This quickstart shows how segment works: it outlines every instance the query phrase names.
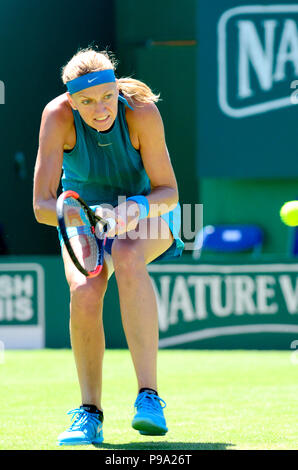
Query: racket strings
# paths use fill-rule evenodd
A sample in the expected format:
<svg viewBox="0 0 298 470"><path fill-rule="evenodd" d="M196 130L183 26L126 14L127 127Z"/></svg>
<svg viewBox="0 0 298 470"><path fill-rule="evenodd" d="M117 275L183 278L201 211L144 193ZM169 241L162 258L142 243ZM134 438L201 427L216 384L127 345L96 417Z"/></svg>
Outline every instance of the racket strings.
<svg viewBox="0 0 298 470"><path fill-rule="evenodd" d="M64 219L68 238L73 251L76 257L83 268L90 272L96 269L98 263L99 249L93 233L93 228L86 213L80 203L75 199L69 196L64 203Z"/></svg>

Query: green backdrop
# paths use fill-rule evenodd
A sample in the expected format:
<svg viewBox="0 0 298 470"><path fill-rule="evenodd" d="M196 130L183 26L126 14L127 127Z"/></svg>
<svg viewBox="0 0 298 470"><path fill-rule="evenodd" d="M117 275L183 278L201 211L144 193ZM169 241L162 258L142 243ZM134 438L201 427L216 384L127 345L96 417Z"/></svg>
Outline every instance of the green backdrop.
<svg viewBox="0 0 298 470"><path fill-rule="evenodd" d="M0 168L2 196L17 209L21 230L16 230L14 213L7 203L2 206L0 221L4 226L8 248L11 254L59 254L56 229L37 224L32 212L32 183L41 113L45 104L64 90L60 80L60 68L79 47L84 47L93 41L100 47L106 46L115 51L119 61L118 76L129 75L145 81L156 91L161 93L161 100L158 105L164 121L166 138L178 183L181 203L204 203L204 224L257 222L265 231L264 253L286 254L288 247L288 230L280 223L278 213L281 204L287 200L297 198L298 180L297 171L296 106L286 107L239 119L225 114L219 104L219 100L218 35L217 29L221 17L236 6L253 6L259 2L216 0L210 4L201 0L165 0L137 1L87 0L84 5L85 17L74 2L40 2L33 0L24 3L19 0L2 0L0 7L0 79L5 85L5 104L0 106L1 159ZM235 108L239 108L241 100L237 98L237 71L239 67L236 60L241 52L237 42L240 21L248 20L260 50L266 51L264 22L276 22L273 65L275 71L286 23L290 21L289 38L294 38L297 13L291 12L286 14L267 15L234 16L226 29L228 40L228 61L230 76L228 97ZM285 79L277 83L267 92L261 89L260 78L251 62L254 56L250 53L249 75L255 94L249 99L262 100L287 92L291 94L290 81L296 78L294 43L289 40L285 53L290 56L285 65ZM295 6L295 2L289 1L286 5ZM265 1L264 5L280 3Z"/></svg>
<svg viewBox="0 0 298 470"><path fill-rule="evenodd" d="M7 243L10 253L15 254L59 253L56 230L39 224L35 220L32 208L32 190L33 172L38 146L39 129L42 110L48 102L65 91L60 77L61 67L69 60L79 47L86 47L93 42L103 48L107 46L114 49L114 0L86 0L82 9L82 4L68 0L61 1L55 0L41 2L37 0L1 0L0 5L0 79L5 85L5 104L0 105L0 125L1 155L0 162L1 196L8 204L2 204L0 219L5 229ZM16 153L23 154L24 163L20 166L16 160ZM18 216L18 229L15 222L16 211Z"/></svg>
<svg viewBox="0 0 298 470"><path fill-rule="evenodd" d="M290 98L293 92L290 84L298 78L298 51L297 47L298 23L298 4L294 1L283 2L268 0L263 1L261 7L257 2L242 0L219 0L212 2L199 2L197 19L198 53L197 63L198 71L198 125L197 132L198 172L200 177L243 178L280 178L298 176L298 168L296 130L297 105L293 105Z"/></svg>
<svg viewBox="0 0 298 470"><path fill-rule="evenodd" d="M279 349L290 350L291 343L298 338L298 265L283 258L254 260L248 257L239 257L232 262L227 259L212 261L205 258L198 264L186 256L178 262L151 263L148 268L158 302L160 337L160 347L215 349ZM69 294L61 259L56 256L47 256L31 257L3 257L0 266L0 340L5 343L8 337L10 347L19 348L26 341L26 347L39 347L61 348L69 347ZM126 348L127 345L121 322L117 284L114 276L110 279L104 302L104 322L107 348ZM44 343L36 342L29 327L34 325L42 327L44 334Z"/></svg>
<svg viewBox="0 0 298 470"><path fill-rule="evenodd" d="M196 99L197 86L196 63L197 46L196 41L196 18L197 0L189 0L183 3L179 0L165 0L161 2L157 0L141 2L134 0L123 1L117 0L115 9L116 39L116 46L120 61L118 69L119 76L131 76L147 83L153 90L161 95L161 99L157 104L164 122L166 140L178 184L180 204L194 204L198 202L198 191L199 179L196 173L196 120L197 116ZM191 213L194 215L194 206Z"/></svg>
<svg viewBox="0 0 298 470"><path fill-rule="evenodd" d="M261 2L238 0L218 0L211 3L199 1L197 13L197 36L199 46L197 50L197 133L196 156L199 181L198 200L204 204L204 225L213 224L251 223L260 225L265 234L264 252L285 254L289 249L290 231L279 221L280 206L286 201L298 198L298 150L296 132L297 105L288 104L292 93L291 82L298 77L298 51L297 47L298 7L295 1L280 2L268 0Z"/></svg>

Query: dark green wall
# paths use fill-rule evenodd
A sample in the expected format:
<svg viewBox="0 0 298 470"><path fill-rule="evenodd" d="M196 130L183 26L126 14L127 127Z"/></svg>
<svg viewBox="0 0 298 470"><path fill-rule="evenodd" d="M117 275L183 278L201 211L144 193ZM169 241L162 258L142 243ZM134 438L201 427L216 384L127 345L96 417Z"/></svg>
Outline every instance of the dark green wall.
<svg viewBox="0 0 298 470"><path fill-rule="evenodd" d="M161 101L157 104L163 119L167 144L179 187L180 203L196 204L198 182L195 159L196 145L196 44L194 44L196 35L196 22L195 13L197 4L197 0L189 0L185 2L178 0L153 0L149 2L138 2L134 0L123 1L119 0L116 3L116 48L120 61L118 69L118 76L128 75L141 80L148 84L154 91L161 94Z"/></svg>
<svg viewBox="0 0 298 470"><path fill-rule="evenodd" d="M203 12L205 3L194 0L156 0L140 2L136 0L86 0L83 8L76 8L76 2L55 0L42 2L35 0L3 0L0 4L0 79L5 85L5 104L0 106L0 126L1 156L0 160L1 196L10 204L2 204L0 220L6 229L7 243L12 254L59 254L59 249L55 228L39 225L34 218L32 208L32 189L33 171L38 144L38 134L42 109L51 99L64 91L60 78L60 69L79 47L84 47L93 42L103 48L107 46L115 52L119 61L118 76L129 75L143 80L157 92L161 93L162 100L157 103L164 121L167 142L178 183L181 203L204 203L204 224L214 223L251 222L260 224L266 232L265 252L284 253L287 248L288 230L279 221L278 211L284 201L297 198L297 179L269 179L244 176L241 180L228 175L219 175L217 162L223 158L222 153L212 154L208 169L214 168L214 174L199 173L203 165L195 163L205 160L204 147L199 148L197 140L197 124L204 119L204 129L213 131L206 142L217 139L220 126L214 126L212 111L196 99L205 93L214 96L208 103L214 103L217 91L215 82L203 80L196 62L203 43L198 45L193 42L198 36L196 12L199 4ZM16 152L24 152L26 167L26 179L19 178L15 162ZM285 157L272 153L267 175L272 174L272 168ZM205 45L207 71L210 64L210 50ZM216 3L218 12L223 11L228 1ZM215 37L215 31L207 27L206 31ZM15 223L15 211L18 215L19 227ZM9 205L13 205L14 213Z"/></svg>
<svg viewBox="0 0 298 470"><path fill-rule="evenodd" d="M34 218L32 208L32 190L33 172L38 144L38 137L41 113L45 105L52 99L65 91L60 78L60 69L79 48L88 46L92 41L100 47L114 47L114 0L85 0L84 4L68 0L47 0L43 2L36 0L0 0L0 78L5 84L5 104L0 106L0 153L1 199L5 198L8 204L2 204L0 218L6 231L6 241L11 254L20 254L59 253L55 228L39 225ZM14 160L16 152L22 152L25 156L26 176L23 180L18 177ZM18 226L15 222L17 216Z"/></svg>
<svg viewBox="0 0 298 470"><path fill-rule="evenodd" d="M181 40L191 40L195 39L196 18L195 14L198 2L197 0L187 0L183 2L180 0L164 0L160 1L156 0L147 1L127 0L124 2L121 0L116 0L116 29L117 49L127 50L129 46L133 47L137 45L141 45L149 39L156 41ZM131 59L122 57L122 66L125 62L128 68L131 63Z"/></svg>
<svg viewBox="0 0 298 470"><path fill-rule="evenodd" d="M33 172L38 144L38 137L41 113L45 105L53 98L64 91L60 78L60 69L79 47L85 47L93 41L98 47L115 51L119 61L119 75L132 75L143 80L161 94L162 100L159 106L165 125L166 138L179 186L181 202L195 202L197 195L197 179L195 171L195 45L171 46L149 44L147 40L160 41L195 40L195 0L188 1L185 6L176 0L141 2L132 1L88 0L83 5L67 0L61 2L57 0L41 2L33 0L27 2L3 0L0 5L0 80L5 83L6 101L0 108L1 149L0 170L2 182L2 194L18 208L18 216L21 230L14 230L14 217L7 205L2 208L0 221L5 225L7 245L11 254L50 254L59 252L55 228L40 225L35 221L32 210L32 188ZM26 169L26 178L20 180L14 160L17 151L24 154Z"/></svg>

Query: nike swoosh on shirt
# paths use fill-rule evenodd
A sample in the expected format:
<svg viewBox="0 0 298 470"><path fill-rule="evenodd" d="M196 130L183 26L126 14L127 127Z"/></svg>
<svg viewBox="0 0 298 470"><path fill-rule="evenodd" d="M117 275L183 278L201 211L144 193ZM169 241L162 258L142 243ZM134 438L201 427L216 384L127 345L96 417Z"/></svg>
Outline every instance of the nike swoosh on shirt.
<svg viewBox="0 0 298 470"><path fill-rule="evenodd" d="M88 79L88 83L90 83L97 79L97 77L96 77L92 79Z"/></svg>

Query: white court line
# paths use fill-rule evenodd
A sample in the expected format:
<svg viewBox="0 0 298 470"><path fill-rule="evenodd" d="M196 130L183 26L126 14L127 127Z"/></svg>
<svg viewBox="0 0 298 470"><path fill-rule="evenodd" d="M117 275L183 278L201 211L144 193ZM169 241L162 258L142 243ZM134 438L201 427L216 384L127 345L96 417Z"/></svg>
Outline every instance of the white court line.
<svg viewBox="0 0 298 470"><path fill-rule="evenodd" d="M213 338L223 336L243 334L256 333L298 333L298 325L282 324L254 324L256 325L235 326L215 328L210 328L199 331L196 331L167 338L161 339L159 342L159 346L160 348L182 344L188 343L209 338Z"/></svg>

